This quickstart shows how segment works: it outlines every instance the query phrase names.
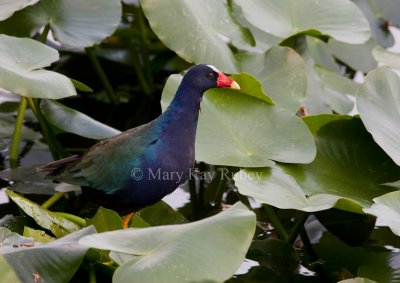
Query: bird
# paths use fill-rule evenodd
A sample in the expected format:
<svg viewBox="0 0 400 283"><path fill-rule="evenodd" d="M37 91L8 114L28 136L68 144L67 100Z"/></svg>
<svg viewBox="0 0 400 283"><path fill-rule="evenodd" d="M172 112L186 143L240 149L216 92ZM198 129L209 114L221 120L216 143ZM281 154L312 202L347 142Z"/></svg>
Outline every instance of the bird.
<svg viewBox="0 0 400 283"><path fill-rule="evenodd" d="M46 176L56 182L62 182L81 186L83 195L95 204L114 210L123 216L123 227L127 228L133 213L147 206L154 204L173 191L190 177L190 169L194 168L195 158L195 140L201 100L205 91L211 88L223 88L240 89L239 84L211 65L200 64L192 67L185 73L173 99L166 111L155 119L145 124L128 130L117 135L101 141L89 148L85 153L58 160L37 168L37 172L47 172Z"/></svg>

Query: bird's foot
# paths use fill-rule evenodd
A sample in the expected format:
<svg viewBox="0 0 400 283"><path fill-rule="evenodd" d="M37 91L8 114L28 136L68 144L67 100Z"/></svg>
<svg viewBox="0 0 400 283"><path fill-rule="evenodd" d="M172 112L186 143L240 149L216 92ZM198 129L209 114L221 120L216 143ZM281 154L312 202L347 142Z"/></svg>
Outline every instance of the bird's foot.
<svg viewBox="0 0 400 283"><path fill-rule="evenodd" d="M124 215L122 218L122 226L125 230L126 229L129 227L129 223L132 218L134 213L129 213L131 214Z"/></svg>

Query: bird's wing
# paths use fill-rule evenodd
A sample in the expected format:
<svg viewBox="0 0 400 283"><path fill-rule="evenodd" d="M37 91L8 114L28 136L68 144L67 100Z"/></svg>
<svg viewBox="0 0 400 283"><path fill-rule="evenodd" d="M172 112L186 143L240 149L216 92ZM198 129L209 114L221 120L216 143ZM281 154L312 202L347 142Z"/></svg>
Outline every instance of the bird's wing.
<svg viewBox="0 0 400 283"><path fill-rule="evenodd" d="M83 186L87 186L108 193L118 190L129 178L136 160L148 146L156 142L160 136L161 130L157 123L157 119L151 122L129 130L98 143L93 146L84 154L80 156L73 156L53 162L45 166L38 169L38 171L45 171L50 172L49 177L59 181Z"/></svg>

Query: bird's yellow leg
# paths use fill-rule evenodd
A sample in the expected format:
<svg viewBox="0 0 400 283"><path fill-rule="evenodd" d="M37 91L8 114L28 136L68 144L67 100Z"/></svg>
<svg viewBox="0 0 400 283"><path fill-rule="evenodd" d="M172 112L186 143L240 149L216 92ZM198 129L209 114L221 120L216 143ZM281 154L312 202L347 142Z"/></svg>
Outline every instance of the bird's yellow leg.
<svg viewBox="0 0 400 283"><path fill-rule="evenodd" d="M129 223L132 218L134 213L129 213L131 214L124 215L122 218L122 226L125 230L126 229L129 227Z"/></svg>

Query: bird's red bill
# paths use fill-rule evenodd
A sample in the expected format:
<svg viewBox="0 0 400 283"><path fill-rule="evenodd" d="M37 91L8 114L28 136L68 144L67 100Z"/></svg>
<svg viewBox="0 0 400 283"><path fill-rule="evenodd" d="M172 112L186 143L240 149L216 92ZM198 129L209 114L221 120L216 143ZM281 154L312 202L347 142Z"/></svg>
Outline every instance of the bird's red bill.
<svg viewBox="0 0 400 283"><path fill-rule="evenodd" d="M222 72L218 72L217 87L224 88L240 89L240 87L235 81L228 77L224 74Z"/></svg>

